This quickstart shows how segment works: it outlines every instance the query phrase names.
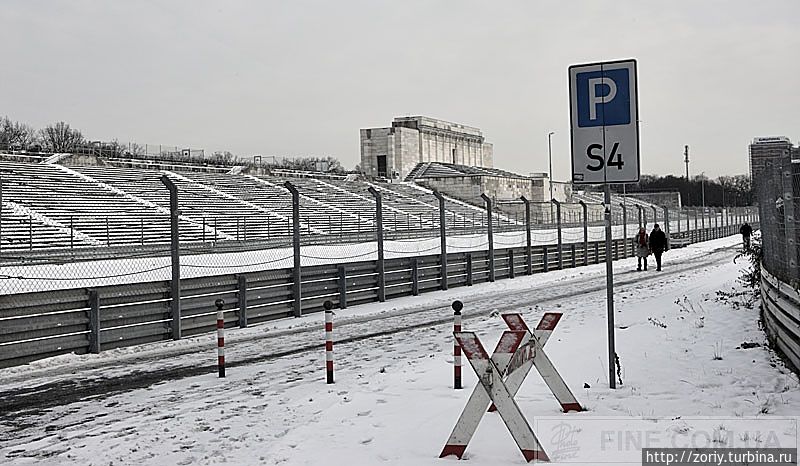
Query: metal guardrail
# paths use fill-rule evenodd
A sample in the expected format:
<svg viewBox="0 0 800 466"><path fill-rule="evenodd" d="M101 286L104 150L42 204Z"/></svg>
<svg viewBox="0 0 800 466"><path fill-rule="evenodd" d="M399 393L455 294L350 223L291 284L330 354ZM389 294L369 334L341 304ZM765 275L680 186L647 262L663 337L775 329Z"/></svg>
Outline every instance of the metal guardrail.
<svg viewBox="0 0 800 466"><path fill-rule="evenodd" d="M784 354L795 370L800 369L800 293L790 285L783 282L765 270L762 263L761 272L761 295L764 327L770 342Z"/></svg>
<svg viewBox="0 0 800 466"><path fill-rule="evenodd" d="M173 338L170 281L157 281L94 288L51 291L0 296L0 367L8 367L59 354L97 352L106 349L138 345ZM296 315L292 268L184 279L180 283L180 335L187 336L211 332L216 330L216 299L224 299L225 327L245 327L252 324ZM383 281L379 280L377 261L369 261L301 267L301 314L321 311L323 302L329 299L341 307L377 301L381 281L386 299L413 295L442 289L441 254L385 259ZM606 253L604 241L579 242L556 245L532 246L529 257L526 247L494 249L494 274L489 273L490 251L463 252L447 254L446 278L448 287L468 286L496 279L513 278L527 273L529 260L531 274L604 262ZM734 225L697 231L688 241L695 242L735 234ZM614 239L612 259L634 256L632 239Z"/></svg>

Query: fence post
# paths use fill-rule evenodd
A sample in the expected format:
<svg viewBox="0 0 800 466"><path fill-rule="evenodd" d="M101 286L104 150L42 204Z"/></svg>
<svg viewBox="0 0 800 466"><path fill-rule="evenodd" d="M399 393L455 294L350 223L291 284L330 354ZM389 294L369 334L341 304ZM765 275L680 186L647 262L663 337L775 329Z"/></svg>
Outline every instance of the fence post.
<svg viewBox="0 0 800 466"><path fill-rule="evenodd" d="M161 180L169 191L170 199L170 217L171 239L171 266L172 270L171 289L170 295L171 299L171 315L172 319L171 326L172 335L174 340L179 340L181 337L181 315L180 292L180 264L179 241L179 223L178 198L177 187L167 175L162 175Z"/></svg>
<svg viewBox="0 0 800 466"><path fill-rule="evenodd" d="M29 215L29 222L28 227L29 225L28 233L29 233L28 237L29 241L29 250L33 250L33 226L32 215Z"/></svg>
<svg viewBox="0 0 800 466"><path fill-rule="evenodd" d="M686 210L686 227L687 239L688 237L690 244L691 242L691 237L690 216L690 212L688 208Z"/></svg>
<svg viewBox="0 0 800 466"><path fill-rule="evenodd" d="M549 270L548 249L548 244L547 246L546 244L542 246L543 268L543 272L548 272Z"/></svg>
<svg viewBox="0 0 800 466"><path fill-rule="evenodd" d="M97 290L93 289L89 289L89 321L90 327L89 352L95 354L99 354L101 350L100 341L100 331L101 327L100 314L100 299Z"/></svg>
<svg viewBox="0 0 800 466"><path fill-rule="evenodd" d="M287 181L283 185L292 194L292 220L293 252L293 296L294 300L293 309L295 317L302 317L302 288L301 249L300 218L299 208L300 203L298 190L291 182Z"/></svg>
<svg viewBox="0 0 800 466"><path fill-rule="evenodd" d="M561 203L555 199L551 199L551 201L556 207L556 217L557 239L557 246L558 268L563 270L563 253L562 232L561 209Z"/></svg>
<svg viewBox="0 0 800 466"><path fill-rule="evenodd" d="M665 234L667 242L667 249L670 249L671 242L670 229L669 210L667 206L666 206L662 209L664 209L664 214Z"/></svg>
<svg viewBox="0 0 800 466"><path fill-rule="evenodd" d="M657 209L655 205L652 205L651 207L653 211L653 224L656 224L657 222Z"/></svg>
<svg viewBox="0 0 800 466"><path fill-rule="evenodd" d="M643 225L643 219L642 208L641 206L637 204L636 206L638 211L638 225L640 229Z"/></svg>
<svg viewBox="0 0 800 466"><path fill-rule="evenodd" d="M730 229L731 224L730 219L730 212L728 208L723 208L724 215L723 218L723 223L725 228L725 232L726 236L730 234L731 232L731 227Z"/></svg>
<svg viewBox="0 0 800 466"><path fill-rule="evenodd" d="M694 217L694 237L692 242L699 242L700 238L699 239L698 218L698 214L697 209L693 209Z"/></svg>
<svg viewBox="0 0 800 466"><path fill-rule="evenodd" d="M466 286L473 286L473 273L472 254L468 252L466 255Z"/></svg>
<svg viewBox="0 0 800 466"><path fill-rule="evenodd" d="M530 207L530 202L525 196L521 196L521 199L525 205L525 214L526 236L526 275L532 275L533 271L532 266L532 247Z"/></svg>
<svg viewBox="0 0 800 466"><path fill-rule="evenodd" d="M462 389L461 370L461 348L457 341L454 337L454 389ZM452 303L452 307L454 311L454 333L461 332L462 322L461 310L463 309L463 303L457 300Z"/></svg>
<svg viewBox="0 0 800 466"><path fill-rule="evenodd" d="M333 303L327 299L323 304L325 315L325 334L326 340L325 344L326 350L326 380L327 384L334 384L334 372L333 349Z"/></svg>
<svg viewBox="0 0 800 466"><path fill-rule="evenodd" d="M719 227L719 223L718 219L717 210L716 208L712 208L714 220L713 225L714 223L714 233L713 235L714 239L718 238L719 236L719 230L718 232Z"/></svg>
<svg viewBox="0 0 800 466"><path fill-rule="evenodd" d="M344 265L339 265L338 270L339 278L338 276L339 294L339 306L342 310L347 308L347 288L346 269Z"/></svg>
<svg viewBox="0 0 800 466"><path fill-rule="evenodd" d="M218 298L215 302L216 309L217 333L218 365L218 378L225 378L225 368L224 345L224 337L225 327L223 305L224 307L224 300Z"/></svg>
<svg viewBox="0 0 800 466"><path fill-rule="evenodd" d="M677 211L677 235L680 240L681 237L681 208L678 208Z"/></svg>
<svg viewBox="0 0 800 466"><path fill-rule="evenodd" d="M70 249L74 249L74 228L73 217L71 214L70 219Z"/></svg>
<svg viewBox="0 0 800 466"><path fill-rule="evenodd" d="M447 259L446 224L445 198L437 189L432 192L439 202L440 230L440 264L441 286L442 290L448 290L448 268Z"/></svg>
<svg viewBox="0 0 800 466"><path fill-rule="evenodd" d="M706 239L706 235L705 228L706 230L705 213L705 207L703 207L700 211L701 232L701 241L703 241Z"/></svg>
<svg viewBox="0 0 800 466"><path fill-rule="evenodd" d="M418 257L412 257L411 268L412 292L412 296L419 296L419 292Z"/></svg>
<svg viewBox="0 0 800 466"><path fill-rule="evenodd" d="M238 289L237 294L237 298L239 309L238 323L240 328L245 328L248 326L247 313L247 279L245 274L236 275Z"/></svg>
<svg viewBox="0 0 800 466"><path fill-rule="evenodd" d="M578 202L582 206L583 220L583 263L585 266L588 265L588 207L586 203L582 200Z"/></svg>
<svg viewBox="0 0 800 466"><path fill-rule="evenodd" d="M571 250L571 267L574 268L577 266L576 257L576 245L572 242L570 246Z"/></svg>
<svg viewBox="0 0 800 466"><path fill-rule="evenodd" d="M514 253L513 249L508 249L508 258L509 278L512 278L511 279L515 278L514 261Z"/></svg>
<svg viewBox="0 0 800 466"><path fill-rule="evenodd" d="M597 264L600 262L599 249L599 242L595 242L594 244L595 254L595 264Z"/></svg>
<svg viewBox="0 0 800 466"><path fill-rule="evenodd" d="M626 204L620 202L619 206L620 205L622 212L623 236L622 241L623 249L623 253L622 257L627 259L628 251L628 247L629 241L627 233L627 213Z"/></svg>
<svg viewBox="0 0 800 466"><path fill-rule="evenodd" d="M491 198L482 192L481 196L485 202L487 214L488 249L488 273L490 282L495 282L494 254L493 239L493 232L492 203Z"/></svg>
<svg viewBox="0 0 800 466"><path fill-rule="evenodd" d="M383 231L382 208L382 195L374 187L370 186L367 190L375 197L376 207L376 221L378 257L377 263L378 281L378 298L379 302L385 302L385 280L384 257L384 244Z"/></svg>

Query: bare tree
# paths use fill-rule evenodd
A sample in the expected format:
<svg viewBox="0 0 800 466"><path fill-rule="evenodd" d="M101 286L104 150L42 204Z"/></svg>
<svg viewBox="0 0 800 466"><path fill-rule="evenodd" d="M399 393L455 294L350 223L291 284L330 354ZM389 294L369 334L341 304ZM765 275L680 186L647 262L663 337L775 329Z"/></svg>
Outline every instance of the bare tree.
<svg viewBox="0 0 800 466"><path fill-rule="evenodd" d="M31 126L27 124L13 121L4 116L0 121L0 148L11 150L25 150L33 147L39 142L37 131Z"/></svg>
<svg viewBox="0 0 800 466"><path fill-rule="evenodd" d="M45 147L53 152L69 152L74 151L76 147L84 143L84 138L80 131L70 128L69 124L62 121L52 125L48 125L45 129L41 130L41 136Z"/></svg>
<svg viewBox="0 0 800 466"><path fill-rule="evenodd" d="M11 146L17 146L21 148L27 150L38 144L40 141L39 135L37 130L31 126L27 124L16 122L14 125L14 138Z"/></svg>
<svg viewBox="0 0 800 466"><path fill-rule="evenodd" d="M145 146L135 143L130 143L128 151L125 151L127 155L137 158L146 155Z"/></svg>
<svg viewBox="0 0 800 466"><path fill-rule="evenodd" d="M5 150L10 150L11 148L13 136L13 123L8 117L0 118L0 146Z"/></svg>

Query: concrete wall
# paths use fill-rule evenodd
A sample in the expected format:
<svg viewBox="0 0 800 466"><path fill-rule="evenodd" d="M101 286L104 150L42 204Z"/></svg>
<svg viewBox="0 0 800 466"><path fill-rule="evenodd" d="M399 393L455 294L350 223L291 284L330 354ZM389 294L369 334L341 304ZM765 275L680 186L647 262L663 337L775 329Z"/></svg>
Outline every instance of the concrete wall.
<svg viewBox="0 0 800 466"><path fill-rule="evenodd" d="M627 196L660 206L665 206L671 209L676 209L681 207L681 202L680 193L676 192L660 192L658 193L627 193Z"/></svg>
<svg viewBox="0 0 800 466"><path fill-rule="evenodd" d="M493 144L484 142L481 148L482 152L482 156L481 163L477 165L484 167L494 167L493 162Z"/></svg>
<svg viewBox="0 0 800 466"><path fill-rule="evenodd" d="M511 178L484 176L464 176L460 177L427 178L418 182L430 189L436 189L450 196L477 206L483 206L484 202L480 195L485 194L493 199L500 209L506 210L499 204L503 201L517 201L523 195L534 203L541 199L542 187L534 187L534 181L541 181L524 178Z"/></svg>
<svg viewBox="0 0 800 466"><path fill-rule="evenodd" d="M58 161L59 165L63 165L67 167L94 167L100 165L105 165L105 161L93 154L72 154Z"/></svg>
<svg viewBox="0 0 800 466"><path fill-rule="evenodd" d="M484 192L481 177L468 177L463 177L427 178L418 183L430 189L435 189L447 195L463 201L481 207L484 203L480 195Z"/></svg>
<svg viewBox="0 0 800 466"><path fill-rule="evenodd" d="M399 127L395 129L394 141L395 145L395 157L393 169L401 180L420 162L419 132L408 128Z"/></svg>
<svg viewBox="0 0 800 466"><path fill-rule="evenodd" d="M360 129L361 153L361 171L370 176L377 176L377 155L387 155L387 169L389 169L388 154L389 156L389 141L388 137L391 132L391 128L388 127L384 128Z"/></svg>

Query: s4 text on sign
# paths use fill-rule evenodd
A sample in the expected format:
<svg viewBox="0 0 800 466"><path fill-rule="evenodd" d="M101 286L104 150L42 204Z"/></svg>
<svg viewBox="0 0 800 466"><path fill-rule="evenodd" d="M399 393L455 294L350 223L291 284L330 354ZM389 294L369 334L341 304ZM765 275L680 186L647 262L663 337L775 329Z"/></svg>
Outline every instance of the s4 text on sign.
<svg viewBox="0 0 800 466"><path fill-rule="evenodd" d="M634 183L639 181L639 150L637 73L635 60L618 61L569 66L571 138L573 182L586 184L619 183Z"/></svg>

